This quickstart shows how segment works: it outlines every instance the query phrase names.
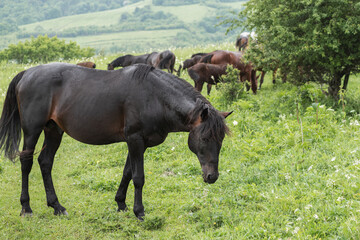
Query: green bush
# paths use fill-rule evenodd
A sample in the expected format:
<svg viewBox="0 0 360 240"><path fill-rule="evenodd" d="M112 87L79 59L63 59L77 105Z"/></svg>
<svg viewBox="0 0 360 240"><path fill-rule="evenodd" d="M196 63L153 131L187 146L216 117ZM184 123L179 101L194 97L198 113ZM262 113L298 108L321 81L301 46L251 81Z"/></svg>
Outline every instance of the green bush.
<svg viewBox="0 0 360 240"><path fill-rule="evenodd" d="M222 82L220 82L217 86L218 90L220 91L221 97L226 103L230 103L240 98L240 97L244 91L244 84L239 81L239 76L240 72L238 69L234 68L230 65L228 65L226 72L227 74L222 77Z"/></svg>
<svg viewBox="0 0 360 240"><path fill-rule="evenodd" d="M6 49L2 50L0 53L0 61L8 61L12 60L18 63L48 62L52 61L61 60L68 60L78 58L86 57L90 57L95 54L95 50L91 48L81 48L76 42L70 41L70 43L65 43L65 40L61 40L56 37L57 36L50 38L46 35L42 36L40 35L36 38L32 37L30 41L20 42L16 45L12 44Z"/></svg>

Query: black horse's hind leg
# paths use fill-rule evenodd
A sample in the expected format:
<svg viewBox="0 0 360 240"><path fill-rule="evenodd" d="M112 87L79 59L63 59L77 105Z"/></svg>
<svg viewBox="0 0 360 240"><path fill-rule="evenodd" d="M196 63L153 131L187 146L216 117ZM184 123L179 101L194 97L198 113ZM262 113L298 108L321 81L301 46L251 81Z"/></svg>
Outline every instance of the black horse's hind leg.
<svg viewBox="0 0 360 240"><path fill-rule="evenodd" d="M130 182L132 178L132 173L131 171L130 158L128 154L127 159L124 167L122 179L115 197L115 201L117 202L118 206L118 211L126 211L127 209L126 202L125 204L127 190Z"/></svg>
<svg viewBox="0 0 360 240"><path fill-rule="evenodd" d="M43 145L43 149L38 159L39 164L41 169L47 200L47 206L54 208L54 214L57 215L63 215L61 214L67 215L66 209L60 204L56 195L55 190L53 184L51 173L55 154L61 142L63 132L53 121L49 121L44 130L45 136L44 144Z"/></svg>
<svg viewBox="0 0 360 240"><path fill-rule="evenodd" d="M29 175L31 171L33 163L33 155L36 144L41 133L41 129L33 133L29 133L24 131L24 141L23 150L20 154L21 169L22 175L22 190L20 198L21 206L22 204L22 209L20 215L21 216L33 215L32 214L32 210L30 207L29 185Z"/></svg>
<svg viewBox="0 0 360 240"><path fill-rule="evenodd" d="M143 138L136 134L128 138L127 142L131 167L132 174L132 178L135 190L134 199L134 206L133 211L138 219L142 220L145 215L144 211L144 207L142 201L142 190L145 182L144 171L144 154L146 147Z"/></svg>

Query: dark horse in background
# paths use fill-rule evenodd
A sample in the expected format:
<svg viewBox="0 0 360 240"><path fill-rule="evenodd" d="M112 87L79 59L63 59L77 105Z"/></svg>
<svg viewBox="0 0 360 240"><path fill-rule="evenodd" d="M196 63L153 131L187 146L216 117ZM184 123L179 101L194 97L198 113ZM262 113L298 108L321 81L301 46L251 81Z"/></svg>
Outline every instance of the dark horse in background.
<svg viewBox="0 0 360 240"><path fill-rule="evenodd" d="M196 89L200 92L202 91L203 85L206 81L207 85L207 94L209 95L211 91L212 85L214 85L218 83L219 82L222 75L226 74L226 70L227 66L226 64L221 65L215 64L198 63L193 66L189 68L188 69L188 73L190 77L194 80L195 88Z"/></svg>
<svg viewBox="0 0 360 240"><path fill-rule="evenodd" d="M117 67L124 67L139 63L147 64L156 68L163 69L167 69L169 73L170 72L173 73L176 59L175 54L168 50L165 51L161 52L153 52L149 54L145 54L137 56L131 55L127 55L119 57L111 62L108 66L108 70L113 70Z"/></svg>
<svg viewBox="0 0 360 240"><path fill-rule="evenodd" d="M218 169L219 155L223 140L228 130L224 118L230 114L217 111L207 100L186 81L175 76L146 65L141 64L114 71L106 71L79 67L73 64L53 63L30 68L17 74L11 82L8 88L0 121L0 148L4 150L5 156L13 160L18 153L22 129L24 137L23 148L20 154L22 178L22 190L20 199L22 206L21 216L31 214L29 191L29 176L33 163L34 150L41 133L44 132L44 143L38 159L43 178L48 206L52 207L56 215L67 214L66 210L59 202L53 184L51 173L55 155L60 145L64 132L76 140L87 144L100 145L126 141L128 148L128 156L124 167L122 179L115 197L119 211L127 209L125 200L129 182L133 180L135 191L133 212L140 220L144 215L144 207L142 201L142 191L144 183L144 153L147 148L161 144L170 132L189 132L188 144L191 151L197 155L202 168L204 182L214 183L219 175Z"/></svg>
<svg viewBox="0 0 360 240"><path fill-rule="evenodd" d="M191 58L187 59L181 64L180 63L179 68L177 72L177 75L180 76L182 70L188 69L189 68L193 66L199 62L201 58L205 55L207 55L207 53L196 53L192 55Z"/></svg>
<svg viewBox="0 0 360 240"><path fill-rule="evenodd" d="M241 52L237 52L221 50L217 50L210 53L209 53L201 58L200 62L207 63L222 65L231 64L235 68L236 68L241 71L240 72L240 79L242 82L246 81L246 80L250 82L250 87L255 95L257 91L257 84L256 71L252 63L245 63L243 60L243 56Z"/></svg>

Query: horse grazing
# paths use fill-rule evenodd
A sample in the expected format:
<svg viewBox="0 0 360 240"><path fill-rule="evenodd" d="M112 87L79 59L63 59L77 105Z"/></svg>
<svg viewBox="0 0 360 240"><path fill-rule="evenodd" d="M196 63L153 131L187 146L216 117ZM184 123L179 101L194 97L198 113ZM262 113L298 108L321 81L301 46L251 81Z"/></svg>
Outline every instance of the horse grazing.
<svg viewBox="0 0 360 240"><path fill-rule="evenodd" d="M126 141L128 148L128 153L121 181L115 199L118 205L118 211L127 210L125 201L129 182L133 180L135 190L133 211L140 220L144 215L144 207L142 201L142 191L144 183L144 153L147 148L161 144L170 132L189 132L188 145L191 151L196 154L202 167L203 179L206 183L214 183L219 177L218 169L219 155L223 140L228 130L224 120L230 113L222 113L216 110L203 96L184 80L144 64L133 65L116 71L106 71L79 67L64 63L53 63L34 67L18 73L11 82L8 88L0 121L0 149L4 150L5 156L13 160L18 153L22 129L24 136L23 149L20 154L22 177L22 190L20 199L22 206L21 216L32 214L28 189L30 172L33 164L34 150L41 132L45 133L43 147L38 158L44 183L48 206L54 207L54 215L68 215L66 210L59 202L53 184L51 173L55 154L61 142L64 132L76 140L87 144L100 145Z"/></svg>
<svg viewBox="0 0 360 240"><path fill-rule="evenodd" d="M158 53L159 52L154 52L150 54L148 59L147 60L148 64L149 64L154 67L160 69L168 69L166 70L170 73L173 73L174 71L174 67L176 59L175 54L168 50Z"/></svg>
<svg viewBox="0 0 360 240"><path fill-rule="evenodd" d="M167 69L169 73L170 72L173 73L176 59L175 54L168 50L161 52L153 52L149 54L139 55L140 56L127 55L119 57L113 61L109 64L108 65L108 70L114 70L115 67L124 67L139 63L144 63L159 69Z"/></svg>
<svg viewBox="0 0 360 240"><path fill-rule="evenodd" d="M124 67L139 63L147 64L148 63L147 60L150 54L145 54L137 56L132 55L128 54L128 55L121 56L117 58L110 63L109 62L107 70L113 70L118 67Z"/></svg>
<svg viewBox="0 0 360 240"><path fill-rule="evenodd" d="M257 90L257 84L256 71L252 63L246 63L243 61L242 52L238 52L219 50L217 50L210 53L209 53L201 58L200 62L207 63L222 65L231 64L235 68L236 68L241 71L240 72L240 79L242 82L246 81L246 80L250 82L250 86L254 94L256 94Z"/></svg>
<svg viewBox="0 0 360 240"><path fill-rule="evenodd" d="M226 74L226 70L227 66L226 64L221 65L213 64L198 63L193 66L189 68L188 69L188 73L190 77L194 80L195 88L196 89L200 92L202 91L203 85L206 81L207 85L207 93L209 96L211 89L212 85L218 83L221 76L222 75Z"/></svg>
<svg viewBox="0 0 360 240"><path fill-rule="evenodd" d="M96 68L96 64L92 62L82 62L75 64L77 65L89 68Z"/></svg>
<svg viewBox="0 0 360 240"><path fill-rule="evenodd" d="M190 59L185 59L187 60L183 61L182 66L180 63L179 68L177 72L177 75L180 76L182 70L188 69L189 68L193 66L198 63L203 56L207 54L205 53L196 53L198 54L193 54Z"/></svg>

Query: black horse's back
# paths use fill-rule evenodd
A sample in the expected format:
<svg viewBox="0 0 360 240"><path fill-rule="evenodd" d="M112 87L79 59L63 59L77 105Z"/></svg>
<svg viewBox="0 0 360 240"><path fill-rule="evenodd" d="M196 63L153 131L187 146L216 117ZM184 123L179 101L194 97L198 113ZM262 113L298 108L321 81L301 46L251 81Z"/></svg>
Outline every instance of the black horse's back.
<svg viewBox="0 0 360 240"><path fill-rule="evenodd" d="M20 118L18 109L18 105L16 95L16 87L26 71L22 71L15 76L11 82L8 88L5 100L1 117L0 122L0 149L3 149L6 157L13 161L18 151L19 146L21 138L21 131Z"/></svg>

